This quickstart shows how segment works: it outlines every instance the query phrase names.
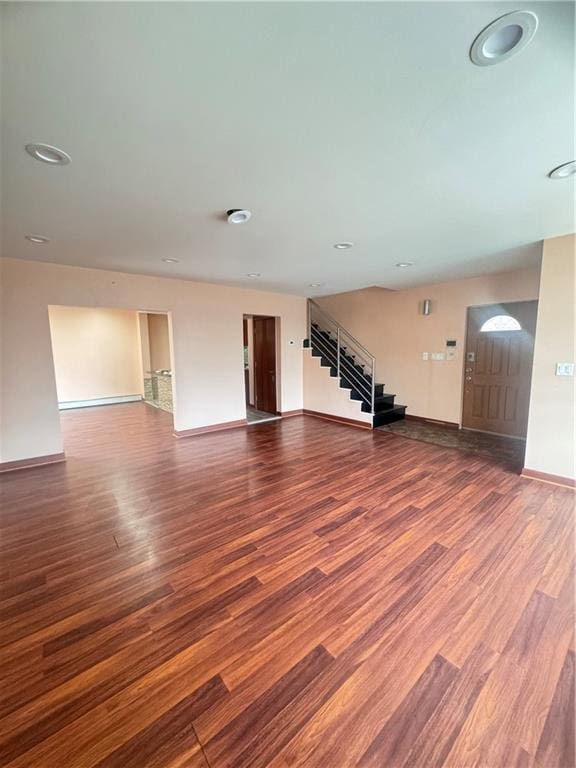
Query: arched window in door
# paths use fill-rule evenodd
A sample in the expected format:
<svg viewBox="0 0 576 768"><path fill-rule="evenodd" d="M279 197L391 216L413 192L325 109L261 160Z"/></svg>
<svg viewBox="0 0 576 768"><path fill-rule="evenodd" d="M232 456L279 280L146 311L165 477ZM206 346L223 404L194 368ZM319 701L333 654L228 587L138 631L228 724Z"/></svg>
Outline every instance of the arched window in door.
<svg viewBox="0 0 576 768"><path fill-rule="evenodd" d="M519 322L513 317L509 315L496 315L484 322L480 329L481 332L506 331L518 331L522 330Z"/></svg>

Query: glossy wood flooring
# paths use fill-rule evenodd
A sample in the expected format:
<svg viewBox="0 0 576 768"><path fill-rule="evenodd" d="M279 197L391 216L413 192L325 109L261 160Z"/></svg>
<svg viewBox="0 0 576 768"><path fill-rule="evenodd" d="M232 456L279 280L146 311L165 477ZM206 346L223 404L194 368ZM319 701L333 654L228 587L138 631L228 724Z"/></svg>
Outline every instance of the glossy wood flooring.
<svg viewBox="0 0 576 768"><path fill-rule="evenodd" d="M138 403L62 413L69 463L3 475L1 529L0 764L30 768L288 768L430 768L437 765L455 768L570 768L574 765L573 492L518 477L487 459L378 431L374 433L303 417L182 440L172 438L170 415Z"/></svg>

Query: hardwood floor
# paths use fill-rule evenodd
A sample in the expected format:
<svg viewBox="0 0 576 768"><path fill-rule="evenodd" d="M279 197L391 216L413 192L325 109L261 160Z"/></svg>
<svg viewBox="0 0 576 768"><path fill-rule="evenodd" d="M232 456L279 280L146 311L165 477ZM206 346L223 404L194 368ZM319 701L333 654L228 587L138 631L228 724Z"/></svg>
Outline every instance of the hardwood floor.
<svg viewBox="0 0 576 768"><path fill-rule="evenodd" d="M2 476L0 595L0 765L31 768L289 768L427 768L445 766L452 768L572 768L574 764L574 493L568 489L523 479L487 459L377 431L372 433L304 416L182 440L172 438L171 416L138 403L62 413L68 462Z"/></svg>

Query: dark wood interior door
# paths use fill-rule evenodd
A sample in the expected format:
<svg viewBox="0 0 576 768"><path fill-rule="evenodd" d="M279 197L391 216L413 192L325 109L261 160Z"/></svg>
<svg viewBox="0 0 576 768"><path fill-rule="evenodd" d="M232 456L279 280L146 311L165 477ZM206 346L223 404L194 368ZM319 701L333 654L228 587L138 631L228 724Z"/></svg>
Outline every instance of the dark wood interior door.
<svg viewBox="0 0 576 768"><path fill-rule="evenodd" d="M518 437L526 437L537 310L538 301L527 301L468 308L464 382L463 427L483 431ZM508 329L513 320L517 321L519 329ZM491 327L500 329L486 330Z"/></svg>
<svg viewBox="0 0 576 768"><path fill-rule="evenodd" d="M253 321L254 347L254 368L255 402L256 409L267 412L276 414L277 410L276 395L276 322L274 317L260 317L254 316Z"/></svg>

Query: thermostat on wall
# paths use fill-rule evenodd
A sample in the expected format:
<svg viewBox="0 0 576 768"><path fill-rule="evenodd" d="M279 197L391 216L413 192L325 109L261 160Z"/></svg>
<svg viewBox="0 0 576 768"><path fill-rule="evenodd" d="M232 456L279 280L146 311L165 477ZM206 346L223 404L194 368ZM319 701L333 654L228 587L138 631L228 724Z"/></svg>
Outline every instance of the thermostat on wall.
<svg viewBox="0 0 576 768"><path fill-rule="evenodd" d="M454 339L448 339L446 342L446 347L455 348L457 345L457 341Z"/></svg>

